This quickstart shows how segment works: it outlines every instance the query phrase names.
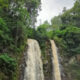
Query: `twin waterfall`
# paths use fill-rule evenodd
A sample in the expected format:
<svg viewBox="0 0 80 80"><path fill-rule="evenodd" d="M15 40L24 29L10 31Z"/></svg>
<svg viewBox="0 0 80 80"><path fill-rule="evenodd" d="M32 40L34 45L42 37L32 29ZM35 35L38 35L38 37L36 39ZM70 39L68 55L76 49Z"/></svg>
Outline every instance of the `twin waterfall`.
<svg viewBox="0 0 80 80"><path fill-rule="evenodd" d="M44 76L43 63L41 57L41 51L39 45L37 41L32 39L28 39L27 44L28 42L28 45L27 56L25 56L26 64L24 76L24 80L44 80ZM58 59L57 50L56 46L53 40L50 40L51 44L52 52L52 60L53 70L52 70L54 78L51 80L61 80L60 70L59 67L59 63Z"/></svg>

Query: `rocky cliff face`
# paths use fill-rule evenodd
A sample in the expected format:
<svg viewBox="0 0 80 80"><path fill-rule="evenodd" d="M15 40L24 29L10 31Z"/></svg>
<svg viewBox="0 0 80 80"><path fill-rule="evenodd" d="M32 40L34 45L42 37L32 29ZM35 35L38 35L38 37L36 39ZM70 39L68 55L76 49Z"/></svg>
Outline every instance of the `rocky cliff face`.
<svg viewBox="0 0 80 80"><path fill-rule="evenodd" d="M52 53L50 41L49 40L45 42L45 47L46 47L44 52L46 53L41 53L45 55L43 56L42 57L43 63L44 75L44 80L52 80L53 78L53 72L52 59Z"/></svg>

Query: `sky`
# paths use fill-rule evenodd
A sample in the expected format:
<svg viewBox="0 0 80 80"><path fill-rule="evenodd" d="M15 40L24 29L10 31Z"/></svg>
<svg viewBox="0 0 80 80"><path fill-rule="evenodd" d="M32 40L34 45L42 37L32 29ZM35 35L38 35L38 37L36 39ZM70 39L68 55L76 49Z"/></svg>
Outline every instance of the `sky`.
<svg viewBox="0 0 80 80"><path fill-rule="evenodd" d="M47 20L50 24L50 22L53 17L58 15L61 14L62 11L65 6L68 10L69 9L74 5L74 0L41 0L41 4L42 2L41 7L41 11L38 12L39 16L38 14L36 26L40 25L41 24L45 21Z"/></svg>

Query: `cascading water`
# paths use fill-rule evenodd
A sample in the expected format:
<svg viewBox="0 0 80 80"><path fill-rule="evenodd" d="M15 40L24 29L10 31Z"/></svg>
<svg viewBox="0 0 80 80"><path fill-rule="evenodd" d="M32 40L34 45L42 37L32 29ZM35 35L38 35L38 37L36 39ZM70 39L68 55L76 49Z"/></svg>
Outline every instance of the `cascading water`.
<svg viewBox="0 0 80 80"><path fill-rule="evenodd" d="M27 44L28 42L28 48L27 55L25 59L26 59L26 65L24 77L24 80L44 80L43 70L41 57L41 53L39 45L37 41L32 39L28 39Z"/></svg>
<svg viewBox="0 0 80 80"><path fill-rule="evenodd" d="M55 77L55 80L61 80L61 76L60 71L58 58L57 52L57 48L54 41L52 40L50 40L51 43L52 53L53 58L52 56L53 68L54 69L53 74L54 78L52 79L54 80Z"/></svg>

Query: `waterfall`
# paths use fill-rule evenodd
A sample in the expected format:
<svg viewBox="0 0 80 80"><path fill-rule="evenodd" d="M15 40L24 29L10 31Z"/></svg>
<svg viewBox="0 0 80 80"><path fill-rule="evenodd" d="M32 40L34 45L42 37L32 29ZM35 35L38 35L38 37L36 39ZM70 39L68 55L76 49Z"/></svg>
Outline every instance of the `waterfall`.
<svg viewBox="0 0 80 80"><path fill-rule="evenodd" d="M28 39L27 43L28 45L27 56L25 57L26 61L26 66L24 76L24 80L44 80L43 72L43 68L42 65L43 67L41 57L41 53L39 45L37 41L32 39Z"/></svg>
<svg viewBox="0 0 80 80"><path fill-rule="evenodd" d="M53 75L55 79L56 80L61 80L61 76L60 72L59 63L57 51L57 48L54 41L52 40L50 40L51 44L52 52L52 57L53 55L52 59L54 71L53 70ZM54 79L53 78L53 80L54 80Z"/></svg>

